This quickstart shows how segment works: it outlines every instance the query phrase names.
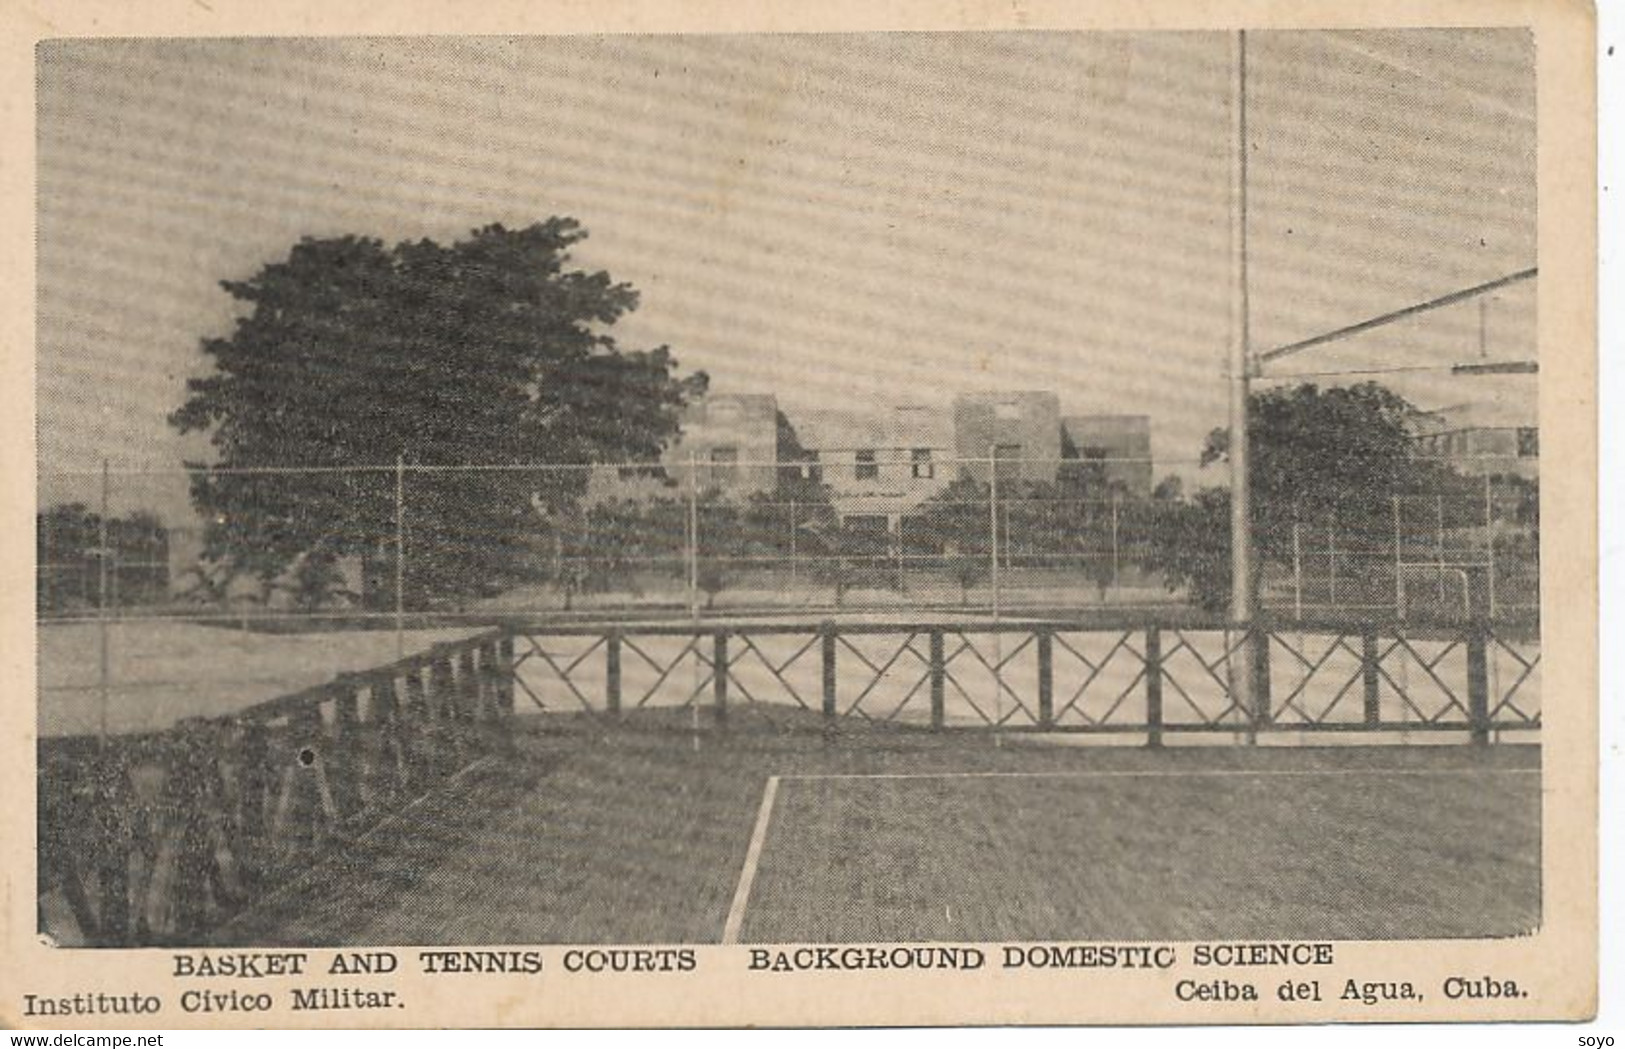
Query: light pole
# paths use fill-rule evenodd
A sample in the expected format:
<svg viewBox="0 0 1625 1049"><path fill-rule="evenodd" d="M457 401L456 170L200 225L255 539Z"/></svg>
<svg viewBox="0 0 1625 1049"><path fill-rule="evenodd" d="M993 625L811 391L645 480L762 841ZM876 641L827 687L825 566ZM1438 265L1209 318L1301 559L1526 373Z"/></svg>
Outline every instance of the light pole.
<svg viewBox="0 0 1625 1049"><path fill-rule="evenodd" d="M1252 363L1250 352L1247 246L1246 32L1238 29L1233 37L1232 131L1235 150L1231 173L1230 212L1231 281L1229 347L1229 433L1231 564L1231 625L1243 632L1236 650L1240 665L1233 666L1229 675L1235 703L1248 710L1254 691L1252 677L1254 640L1251 629L1254 612L1254 579L1250 500L1248 417Z"/></svg>

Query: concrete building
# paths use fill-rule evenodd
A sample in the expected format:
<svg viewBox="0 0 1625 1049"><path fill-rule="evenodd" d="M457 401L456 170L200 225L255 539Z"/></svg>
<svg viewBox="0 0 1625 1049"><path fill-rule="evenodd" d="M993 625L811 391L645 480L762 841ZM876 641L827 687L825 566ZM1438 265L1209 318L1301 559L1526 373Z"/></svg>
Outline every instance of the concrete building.
<svg viewBox="0 0 1625 1049"><path fill-rule="evenodd" d="M962 394L953 399L952 414L955 453L962 461L961 474L985 483L989 476L989 460L1000 460L999 480L1054 481L1060 465L1062 431L1058 396L1048 391L1027 391L1023 392Z"/></svg>
<svg viewBox="0 0 1625 1049"><path fill-rule="evenodd" d="M775 396L768 394L709 394L689 404L682 413L680 435L656 464L594 467L589 484L588 502L670 496L688 488L691 474L696 476L700 490L716 489L737 497L775 490L778 476L777 460L790 457Z"/></svg>
<svg viewBox="0 0 1625 1049"><path fill-rule="evenodd" d="M828 488L834 508L843 521L895 532L900 517L947 486L956 476L953 459L954 437L952 421L941 410L918 405L897 405L878 411L846 410L813 410L793 413L788 420L806 459L806 477L822 481Z"/></svg>
<svg viewBox="0 0 1625 1049"><path fill-rule="evenodd" d="M1101 415L1068 416L1063 419L1063 456L1089 463L1098 463L1109 484L1129 497L1149 498L1154 484L1151 445L1151 423L1148 415Z"/></svg>
<svg viewBox="0 0 1625 1049"><path fill-rule="evenodd" d="M1538 409L1534 404L1486 402L1457 405L1423 413L1415 418L1417 454L1445 460L1460 473L1475 476L1492 475L1521 477L1535 481L1539 475L1539 442Z"/></svg>

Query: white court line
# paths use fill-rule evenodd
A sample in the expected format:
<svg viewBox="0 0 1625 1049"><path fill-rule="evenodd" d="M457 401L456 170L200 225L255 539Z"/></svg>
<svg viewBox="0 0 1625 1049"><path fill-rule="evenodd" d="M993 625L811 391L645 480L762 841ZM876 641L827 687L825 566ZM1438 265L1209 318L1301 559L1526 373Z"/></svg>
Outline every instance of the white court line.
<svg viewBox="0 0 1625 1049"><path fill-rule="evenodd" d="M752 835L722 936L722 944L737 944L745 913L762 852L780 780L778 775L768 777L761 801Z"/></svg>
<svg viewBox="0 0 1625 1049"><path fill-rule="evenodd" d="M1540 775L1541 769L1412 769L1393 768L1360 770L1342 769L1302 770L1155 770L1135 771L1119 770L1006 772L995 771L923 773L829 773L787 774L781 778L797 780L892 780L978 778L1177 778L1333 776L1437 776L1460 775Z"/></svg>

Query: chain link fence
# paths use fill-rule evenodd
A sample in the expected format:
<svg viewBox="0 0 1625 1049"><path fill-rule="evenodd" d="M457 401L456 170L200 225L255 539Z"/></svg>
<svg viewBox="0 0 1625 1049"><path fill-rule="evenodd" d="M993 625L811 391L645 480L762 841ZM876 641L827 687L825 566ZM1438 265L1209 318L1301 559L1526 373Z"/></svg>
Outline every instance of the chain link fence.
<svg viewBox="0 0 1625 1049"><path fill-rule="evenodd" d="M847 463L794 462L442 467L406 464L358 469L276 469L241 471L117 471L48 477L38 518L37 611L46 621L181 616L264 626L287 620L391 620L524 614L827 612L850 610L986 611L1171 608L1203 603L1189 579L1228 571L1228 517L1202 511L1202 497L1157 498L1111 479L1112 463L991 458ZM1255 512L1262 606L1277 617L1442 620L1532 618L1538 610L1538 492L1535 483L1510 471L1463 477L1446 491L1357 492L1318 512L1262 505ZM193 508L193 493L206 490L217 510L208 522Z"/></svg>

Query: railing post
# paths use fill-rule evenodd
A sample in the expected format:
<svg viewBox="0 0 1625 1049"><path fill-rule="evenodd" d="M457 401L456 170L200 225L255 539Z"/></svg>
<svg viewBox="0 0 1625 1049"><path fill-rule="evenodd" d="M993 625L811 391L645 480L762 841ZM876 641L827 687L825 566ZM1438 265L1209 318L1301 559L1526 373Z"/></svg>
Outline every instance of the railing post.
<svg viewBox="0 0 1625 1049"><path fill-rule="evenodd" d="M172 756L164 793L173 822L175 858L174 881L168 888L173 910L173 933L188 938L206 927L209 900L210 866L213 861L208 833L209 817L206 808L210 801L205 763L205 748L191 732L182 735Z"/></svg>
<svg viewBox="0 0 1625 1049"><path fill-rule="evenodd" d="M827 621L820 625L822 678L822 711L826 733L834 733L838 716L837 697L837 640L834 624Z"/></svg>
<svg viewBox="0 0 1625 1049"><path fill-rule="evenodd" d="M945 724L945 678L944 637L942 629L931 629L929 636L929 664L931 719L931 727L935 730L941 730Z"/></svg>
<svg viewBox="0 0 1625 1049"><path fill-rule="evenodd" d="M268 834L267 805L275 786L271 766L269 738L265 724L257 719L243 723L239 754L240 832L237 858L246 887L252 889L260 880L267 864L266 845Z"/></svg>
<svg viewBox="0 0 1625 1049"><path fill-rule="evenodd" d="M1047 628L1041 628L1037 634L1038 690L1038 718L1040 726L1044 728L1052 728L1054 719L1053 706L1053 632Z"/></svg>
<svg viewBox="0 0 1625 1049"><path fill-rule="evenodd" d="M500 637L497 643L497 659L496 702L499 714L504 717L511 716L514 708L516 667L515 660L515 645L513 633L509 630Z"/></svg>
<svg viewBox="0 0 1625 1049"><path fill-rule="evenodd" d="M621 713L622 699L622 682L621 659L622 638L619 630L611 629L606 638L606 710L611 717L619 717Z"/></svg>
<svg viewBox="0 0 1625 1049"><path fill-rule="evenodd" d="M330 783L339 813L346 818L361 810L364 791L362 777L364 762L357 688L352 682L344 681L337 686L334 702L334 739L330 752L333 759L328 763Z"/></svg>
<svg viewBox="0 0 1625 1049"><path fill-rule="evenodd" d="M432 774L438 759L437 734L432 710L427 694L424 671L420 665L409 669L405 677L405 702L401 707L398 725L398 736L405 758L407 787L414 787L422 782L426 772Z"/></svg>
<svg viewBox="0 0 1625 1049"><path fill-rule="evenodd" d="M98 851L97 884L100 907L99 920L95 933L98 943L110 946L124 946L131 943L130 882L129 866L132 849L130 818L134 801L129 792L128 768L121 751L105 750L94 762L92 774L95 778L93 786L99 809L92 817L96 826ZM69 877L76 877L70 860Z"/></svg>
<svg viewBox="0 0 1625 1049"><path fill-rule="evenodd" d="M1378 652L1378 641L1374 632L1367 631L1362 638L1362 674L1364 690L1364 724L1369 727L1376 727L1381 722L1380 699L1380 658Z"/></svg>
<svg viewBox="0 0 1625 1049"><path fill-rule="evenodd" d="M392 797L402 784L395 779L405 768L400 754L397 727L397 704L393 671L386 675L374 679L370 687L363 726L368 741L366 765L362 781L364 788L363 804L372 807Z"/></svg>
<svg viewBox="0 0 1625 1049"><path fill-rule="evenodd" d="M458 722L453 663L450 655L444 652L436 652L430 665L428 697L429 724L433 726L431 739L434 752L431 766L437 775L449 774L462 766L465 757L461 732Z"/></svg>
<svg viewBox="0 0 1625 1049"><path fill-rule="evenodd" d="M1255 729L1267 728L1273 719L1270 665L1272 636L1269 627L1259 625L1255 622L1247 627L1253 639L1250 646L1252 659L1251 676L1251 696L1253 703L1252 719Z"/></svg>
<svg viewBox="0 0 1625 1049"><path fill-rule="evenodd" d="M1490 738L1490 722L1488 686L1488 658L1487 631L1482 619L1469 625L1466 648L1469 720L1472 726L1471 740L1475 746L1487 746Z"/></svg>
<svg viewBox="0 0 1625 1049"><path fill-rule="evenodd" d="M1146 629L1145 658L1147 746L1151 748L1160 748L1163 743L1163 689L1160 627L1150 624Z"/></svg>
<svg viewBox="0 0 1625 1049"><path fill-rule="evenodd" d="M477 724L479 686L477 677L474 648L464 646L458 654L456 680L456 715L458 731L465 747L470 749L483 748ZM466 749L463 762L459 762L459 768L467 759Z"/></svg>
<svg viewBox="0 0 1625 1049"><path fill-rule="evenodd" d="M719 630L714 634L712 667L713 673L713 687L716 720L719 724L727 724L727 714L729 666L728 651L728 634L726 630Z"/></svg>

